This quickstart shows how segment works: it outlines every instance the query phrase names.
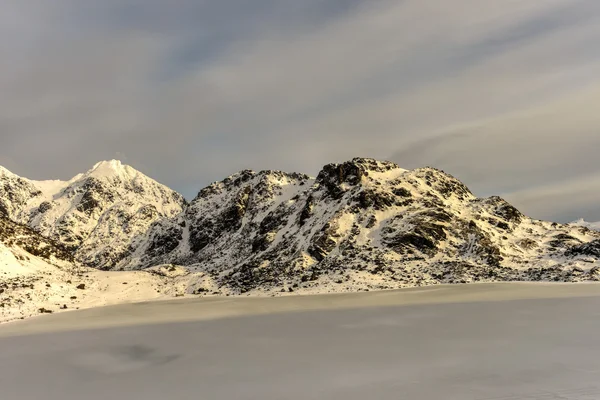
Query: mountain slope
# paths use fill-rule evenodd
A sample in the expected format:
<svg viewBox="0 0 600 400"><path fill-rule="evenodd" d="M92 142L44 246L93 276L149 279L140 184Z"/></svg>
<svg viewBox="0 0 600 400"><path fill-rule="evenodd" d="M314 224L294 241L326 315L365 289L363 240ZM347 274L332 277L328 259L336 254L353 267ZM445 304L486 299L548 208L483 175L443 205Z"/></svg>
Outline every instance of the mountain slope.
<svg viewBox="0 0 600 400"><path fill-rule="evenodd" d="M66 182L35 182L12 176L4 179L3 206L13 218L72 249L77 260L102 269L142 269L161 264L181 264L194 273L187 278L188 293L249 293L353 291L460 282L517 280L578 281L599 279L600 233L583 227L532 220L499 197L476 198L462 182L445 172L432 168L406 170L393 163L360 158L343 163L326 165L315 179L303 174L274 171L242 171L202 189L189 204L179 195L138 172L115 161L99 163L93 169Z"/></svg>
<svg viewBox="0 0 600 400"><path fill-rule="evenodd" d="M24 178L22 178L12 173L6 169L0 166L0 212L10 218L15 218L22 210L26 208L28 202L37 197L40 197L42 194L39 188L35 186L32 182Z"/></svg>
<svg viewBox="0 0 600 400"><path fill-rule="evenodd" d="M29 228L8 219L5 214L0 212L0 322L60 311L137 301L146 301L154 299L166 299L184 295L188 285L188 280L195 277L178 269L169 272L160 267L144 271L121 272L103 271L82 266L75 261L71 252L58 243L46 238Z"/></svg>
<svg viewBox="0 0 600 400"><path fill-rule="evenodd" d="M305 177L292 180L286 174L270 172L259 173L243 172L204 189L185 211L190 228L188 256L170 260L210 272L226 286L240 292L269 289L310 290L331 286L335 291L377 288L391 288L427 284L477 281L558 279L563 280L596 279L595 270L587 274L596 261L582 260L567 253L567 249L600 238L600 234L582 228L532 220L498 197L478 199L457 179L439 170L428 168L407 171L392 163L365 159L355 159L346 163L326 165L314 181Z"/></svg>

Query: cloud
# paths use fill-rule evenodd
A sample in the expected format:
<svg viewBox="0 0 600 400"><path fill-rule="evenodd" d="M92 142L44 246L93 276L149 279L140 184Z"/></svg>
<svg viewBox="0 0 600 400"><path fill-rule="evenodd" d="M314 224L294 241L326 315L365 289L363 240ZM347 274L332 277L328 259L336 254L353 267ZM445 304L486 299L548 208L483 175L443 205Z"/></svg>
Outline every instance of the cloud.
<svg viewBox="0 0 600 400"><path fill-rule="evenodd" d="M480 121L473 125L458 126L435 136L408 144L393 156L393 160L408 167L415 167L424 163L442 168L456 175L464 181L479 195L501 194L510 201L518 202L518 193L541 191L536 201L530 201L522 204L525 212L538 218L547 218L567 221L570 215L577 214L579 208L586 206L574 199L580 199L584 190L587 194L588 208L600 205L600 186L596 180L583 180L579 186L565 185L565 182L580 181L581 177L597 174L600 164L597 157L600 146L600 137L597 133L600 120L595 110L595 105L600 99L600 87L592 86L563 96L560 100L546 103L539 107ZM554 185L564 192L564 196L574 198L560 207L543 196L543 192L548 185Z"/></svg>
<svg viewBox="0 0 600 400"><path fill-rule="evenodd" d="M600 143L600 117L595 109L600 96L600 54L595 49L600 37L600 4L595 0L538 0L534 2L479 0L305 0L207 1L111 0L100 2L66 0L10 2L0 16L0 133L0 163L21 174L36 178L67 177L117 153L126 154L129 163L190 196L201 186L243 168L297 170L315 174L322 164L361 155L392 159L407 167L435 165L462 178L478 195L501 194L518 202L532 216L564 220L583 210L586 218L600 218L594 209L599 193L582 185L568 189L586 192L585 202L561 206L545 197L522 194L596 173L600 166L594 150Z"/></svg>
<svg viewBox="0 0 600 400"><path fill-rule="evenodd" d="M592 220L600 211L600 203L598 199L600 183L600 173L580 177L576 179L571 179L533 188L510 193L511 200L518 208L527 209L535 209L537 213L542 218L551 219L550 216L558 214L563 215L565 222L573 221L579 218L587 220Z"/></svg>

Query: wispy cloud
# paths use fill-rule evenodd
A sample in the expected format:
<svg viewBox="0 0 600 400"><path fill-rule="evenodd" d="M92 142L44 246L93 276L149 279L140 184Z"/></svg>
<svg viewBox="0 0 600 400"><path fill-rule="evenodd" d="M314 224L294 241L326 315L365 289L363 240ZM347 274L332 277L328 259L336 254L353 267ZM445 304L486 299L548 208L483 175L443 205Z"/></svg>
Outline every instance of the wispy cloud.
<svg viewBox="0 0 600 400"><path fill-rule="evenodd" d="M514 204L524 209L534 209L540 216L550 218L552 215L561 214L566 222L572 221L582 217L587 220L595 220L599 214L600 210L600 202L598 202L598 189L600 186L600 173L590 175L582 176L575 179L571 179L555 182L541 186L510 193Z"/></svg>
<svg viewBox="0 0 600 400"><path fill-rule="evenodd" d="M600 3L595 0L455 0L289 0L157 1L119 1L31 0L7 3L0 15L0 133L0 163L31 177L68 176L100 159L113 157L117 151L127 156L129 162L189 195L204 184L241 168L277 168L315 173L322 164L359 155L390 158L407 167L437 165L460 177L479 194L502 193L534 216L565 220L580 211L592 218L600 192L600 186L567 186L583 202L559 204L540 194L549 186L565 187L564 182L596 173L600 168L594 149L600 145L600 116L596 110L600 94L600 53L595 49L600 39Z"/></svg>

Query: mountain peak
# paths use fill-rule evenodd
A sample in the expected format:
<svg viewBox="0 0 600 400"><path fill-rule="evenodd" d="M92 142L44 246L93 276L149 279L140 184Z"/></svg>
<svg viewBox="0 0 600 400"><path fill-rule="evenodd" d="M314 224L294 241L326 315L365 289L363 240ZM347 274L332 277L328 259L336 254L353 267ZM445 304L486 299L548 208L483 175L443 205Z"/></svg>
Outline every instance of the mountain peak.
<svg viewBox="0 0 600 400"><path fill-rule="evenodd" d="M347 184L352 186L360 184L364 178L370 174L377 174L402 173L406 171L394 163L387 161L380 161L369 158L357 158L341 163L334 163L325 165L319 173L316 179L317 183L325 186L334 197L340 196L344 190L340 189L341 185Z"/></svg>
<svg viewBox="0 0 600 400"><path fill-rule="evenodd" d="M356 157L351 160L336 165L347 166L354 166L358 167L367 172L384 172L389 171L395 169L401 169L400 166L395 163L388 161L380 161L376 159L363 157Z"/></svg>
<svg viewBox="0 0 600 400"><path fill-rule="evenodd" d="M92 170L103 169L109 169L117 171L127 167L127 166L120 161L120 160L113 159L111 160L106 160L98 162L92 167Z"/></svg>
<svg viewBox="0 0 600 400"><path fill-rule="evenodd" d="M119 160L113 159L111 160L104 160L99 162L95 164L93 168L104 167L116 168L120 168L124 166L124 164Z"/></svg>
<svg viewBox="0 0 600 400"><path fill-rule="evenodd" d="M119 160L112 159L114 160L109 160L101 161L95 164L85 175L99 178L100 177L111 177L118 176L123 178L127 177L132 178L140 174L142 174L132 167L128 165L124 164Z"/></svg>

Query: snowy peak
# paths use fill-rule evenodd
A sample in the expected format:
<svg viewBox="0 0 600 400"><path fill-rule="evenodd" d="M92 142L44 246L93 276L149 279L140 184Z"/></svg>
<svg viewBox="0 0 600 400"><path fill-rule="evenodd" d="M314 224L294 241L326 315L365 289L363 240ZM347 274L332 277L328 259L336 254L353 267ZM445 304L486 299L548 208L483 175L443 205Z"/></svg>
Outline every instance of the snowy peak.
<svg viewBox="0 0 600 400"><path fill-rule="evenodd" d="M111 160L109 161L101 161L97 163L93 166L93 168L83 175L88 176L92 176L98 178L109 178L118 177L124 179L134 179L140 175L144 175L142 173L118 160Z"/></svg>
<svg viewBox="0 0 600 400"><path fill-rule="evenodd" d="M183 211L186 203L182 196L131 167L116 160L98 162L87 172L77 175L68 181L33 181L7 174L0 178L0 209L15 221L29 226L41 234L58 242L75 251L79 261L97 267L112 266L136 248L137 244L136 240L148 230L151 225L162 219L173 218Z"/></svg>
<svg viewBox="0 0 600 400"><path fill-rule="evenodd" d="M112 169L117 171L126 167L128 167L119 160L113 159L111 160L105 160L97 162L92 168L92 170L95 170L99 168L103 168Z"/></svg>
<svg viewBox="0 0 600 400"><path fill-rule="evenodd" d="M69 181L65 192L76 193L83 191L87 193L102 195L106 195L109 202L115 199L125 200L132 191L141 203L151 203L160 213L173 214L175 208L177 212L181 211L181 207L185 202L184 197L130 166L125 164L118 160L111 160L98 162L87 172L76 176ZM137 201L132 198L132 202Z"/></svg>
<svg viewBox="0 0 600 400"><path fill-rule="evenodd" d="M364 190L371 189L379 191L408 190L421 196L434 194L446 200L452 198L463 201L475 198L470 190L461 182L451 175L437 169L429 167L412 170L403 169L393 162L376 160L367 158L355 158L350 161L338 164L327 164L318 174L316 184L324 188L329 196L335 199L339 199L348 191L360 187Z"/></svg>

